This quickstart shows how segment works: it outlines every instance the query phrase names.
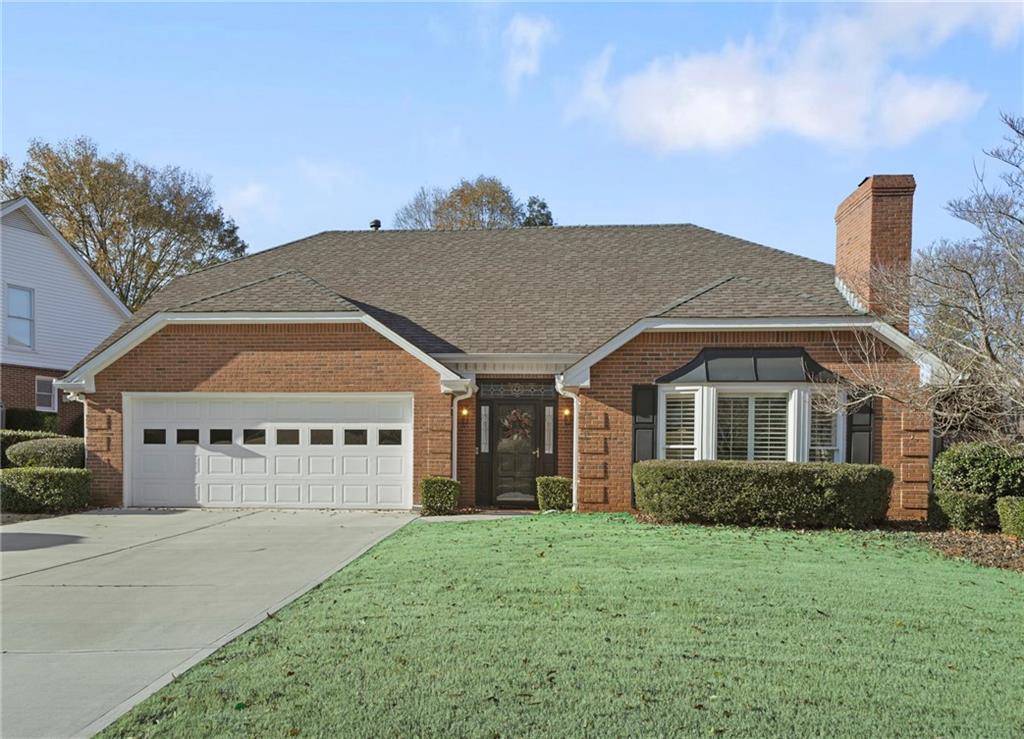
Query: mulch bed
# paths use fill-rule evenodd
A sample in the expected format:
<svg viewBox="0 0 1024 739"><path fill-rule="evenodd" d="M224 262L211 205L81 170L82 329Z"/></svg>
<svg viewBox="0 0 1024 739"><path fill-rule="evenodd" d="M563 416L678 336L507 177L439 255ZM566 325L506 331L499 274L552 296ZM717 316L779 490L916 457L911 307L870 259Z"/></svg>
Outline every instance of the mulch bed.
<svg viewBox="0 0 1024 739"><path fill-rule="evenodd" d="M966 559L980 565L1008 569L1024 573L1024 540L1002 534L967 531L947 530L949 531L919 531L914 534L947 556Z"/></svg>

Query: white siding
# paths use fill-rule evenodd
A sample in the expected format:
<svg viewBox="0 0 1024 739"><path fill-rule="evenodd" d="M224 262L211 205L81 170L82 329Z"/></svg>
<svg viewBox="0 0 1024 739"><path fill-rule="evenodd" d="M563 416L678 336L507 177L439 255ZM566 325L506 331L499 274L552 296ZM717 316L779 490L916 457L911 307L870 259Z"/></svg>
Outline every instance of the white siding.
<svg viewBox="0 0 1024 739"><path fill-rule="evenodd" d="M69 369L112 332L124 319L123 315L61 244L37 230L19 209L4 217L0 230L0 275L3 285L0 301L0 359L3 363L57 369ZM6 345L6 287L8 283L34 290L35 346L32 350Z"/></svg>

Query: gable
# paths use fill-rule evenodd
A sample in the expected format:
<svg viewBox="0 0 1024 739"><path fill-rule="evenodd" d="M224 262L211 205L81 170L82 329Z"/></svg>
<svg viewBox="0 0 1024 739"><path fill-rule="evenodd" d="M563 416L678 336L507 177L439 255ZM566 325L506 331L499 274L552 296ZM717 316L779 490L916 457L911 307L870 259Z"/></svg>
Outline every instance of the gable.
<svg viewBox="0 0 1024 739"><path fill-rule="evenodd" d="M18 209L4 215L2 219L2 224L4 227L17 228L41 235L42 231L35 225L22 209Z"/></svg>

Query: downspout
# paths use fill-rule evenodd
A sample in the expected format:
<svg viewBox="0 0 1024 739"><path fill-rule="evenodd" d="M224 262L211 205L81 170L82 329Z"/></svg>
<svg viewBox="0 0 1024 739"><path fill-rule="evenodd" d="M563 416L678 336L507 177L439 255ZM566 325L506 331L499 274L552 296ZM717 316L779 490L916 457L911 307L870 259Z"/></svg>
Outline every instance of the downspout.
<svg viewBox="0 0 1024 739"><path fill-rule="evenodd" d="M573 401L573 430L572 483L572 509L575 513L578 509L578 484L579 430L579 414L580 400L578 392L573 392L563 385L563 376L557 375L555 384L557 392L564 397L570 397Z"/></svg>
<svg viewBox="0 0 1024 739"><path fill-rule="evenodd" d="M467 399L473 396L477 389L475 383L470 381L465 392L453 395L452 404L452 431L451 438L452 442L451 479L458 480L458 470L457 466L458 460L458 407L459 401Z"/></svg>

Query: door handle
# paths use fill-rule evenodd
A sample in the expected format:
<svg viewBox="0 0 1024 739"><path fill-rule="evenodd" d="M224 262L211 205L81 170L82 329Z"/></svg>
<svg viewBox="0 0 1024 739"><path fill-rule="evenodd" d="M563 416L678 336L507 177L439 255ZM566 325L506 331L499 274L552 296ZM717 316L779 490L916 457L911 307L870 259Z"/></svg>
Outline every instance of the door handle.
<svg viewBox="0 0 1024 739"><path fill-rule="evenodd" d="M540 449L538 448L533 451L533 455L539 459L540 455Z"/></svg>

